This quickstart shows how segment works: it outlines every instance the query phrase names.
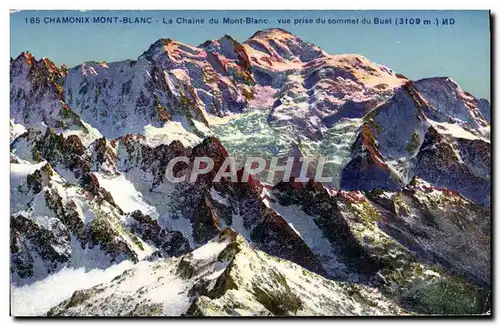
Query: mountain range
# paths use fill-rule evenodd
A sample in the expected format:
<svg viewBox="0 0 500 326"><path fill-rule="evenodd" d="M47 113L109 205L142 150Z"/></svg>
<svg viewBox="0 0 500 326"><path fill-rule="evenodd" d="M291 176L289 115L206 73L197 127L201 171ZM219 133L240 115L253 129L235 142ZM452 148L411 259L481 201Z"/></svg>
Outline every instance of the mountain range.
<svg viewBox="0 0 500 326"><path fill-rule="evenodd" d="M449 77L414 80L356 54L332 54L281 29L260 30L242 44L227 35L194 47L171 39L159 39L135 60L112 62L86 62L71 69L25 52L10 61L10 230L12 314L17 315L98 316L327 315L485 314L490 310L491 158L489 101L471 96ZM281 158L328 157L326 172L334 177L332 182L289 182L278 177L270 183L256 175L241 183L245 157ZM203 175L195 182L170 183L165 176L168 161L179 156L212 158L217 170L228 156L237 158L238 182L227 178L212 183L215 172ZM53 290L65 292L51 301L33 291L21 304L16 296L73 269L109 271L127 261L133 265L110 280L74 287L55 282ZM178 176L187 173L186 167L177 169Z"/></svg>

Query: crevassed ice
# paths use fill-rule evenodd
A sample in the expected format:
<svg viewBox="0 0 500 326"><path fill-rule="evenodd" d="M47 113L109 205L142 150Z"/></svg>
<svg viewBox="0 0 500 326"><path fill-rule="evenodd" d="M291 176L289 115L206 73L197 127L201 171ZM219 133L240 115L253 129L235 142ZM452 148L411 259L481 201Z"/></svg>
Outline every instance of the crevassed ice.
<svg viewBox="0 0 500 326"><path fill-rule="evenodd" d="M235 159L239 168L243 167L246 157L256 156L268 159L274 156L281 157L287 157L292 149L292 144L295 143L300 150L303 156L316 157L324 156L328 158L323 175L333 177L332 186L338 187L342 168L349 162L351 147L356 138L358 130L362 123L362 119L352 119L344 118L324 132L324 138L319 141L313 141L302 135L295 133L293 129L286 126L275 128L267 122L267 112L261 111L254 111L246 113L227 123L212 126L212 130L216 136Z"/></svg>

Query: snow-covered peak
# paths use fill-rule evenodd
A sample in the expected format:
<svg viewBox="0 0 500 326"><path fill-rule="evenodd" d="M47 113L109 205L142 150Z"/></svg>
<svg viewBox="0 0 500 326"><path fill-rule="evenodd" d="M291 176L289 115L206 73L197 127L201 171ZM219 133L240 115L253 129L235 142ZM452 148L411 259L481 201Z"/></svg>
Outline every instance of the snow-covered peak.
<svg viewBox="0 0 500 326"><path fill-rule="evenodd" d="M264 30L258 31L251 36L250 39L261 38L265 38L269 39L274 38L295 38L295 36L291 33L284 29L280 28L270 28Z"/></svg>
<svg viewBox="0 0 500 326"><path fill-rule="evenodd" d="M418 92L427 100L430 108L428 117L439 122L449 122L450 120L460 122L480 131L485 128L489 128L489 123L482 115L480 106L484 106L485 102L481 103L469 93L462 90L458 84L449 77L440 77L436 78L427 78L416 81L412 84Z"/></svg>
<svg viewBox="0 0 500 326"><path fill-rule="evenodd" d="M330 69L337 71L336 76L354 80L366 87L374 88L380 91L387 91L395 87L400 86L408 80L403 76L382 65L379 65L358 54L343 54L341 55L331 55L311 61L305 67L311 70Z"/></svg>
<svg viewBox="0 0 500 326"><path fill-rule="evenodd" d="M297 37L281 29L269 29L255 34L244 43L247 52L253 64L264 69L269 69L279 71L294 69L300 69L304 62L308 62L317 58L326 56L328 54L320 48Z"/></svg>
<svg viewBox="0 0 500 326"><path fill-rule="evenodd" d="M245 50L241 44L229 35L225 34L221 39L215 40L207 41L199 46L209 53L215 53L223 57L228 60L241 60L241 57L245 58L247 55L245 52Z"/></svg>
<svg viewBox="0 0 500 326"><path fill-rule="evenodd" d="M149 60L159 60L162 56L166 56L171 59L182 60L182 56L191 57L204 56L203 50L198 48L181 42L170 38L162 38L153 43L139 58L144 57Z"/></svg>

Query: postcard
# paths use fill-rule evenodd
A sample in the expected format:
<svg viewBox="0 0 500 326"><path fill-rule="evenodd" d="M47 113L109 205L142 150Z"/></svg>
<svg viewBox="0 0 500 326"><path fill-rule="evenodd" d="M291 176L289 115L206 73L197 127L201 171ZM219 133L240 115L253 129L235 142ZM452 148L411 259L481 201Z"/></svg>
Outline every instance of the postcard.
<svg viewBox="0 0 500 326"><path fill-rule="evenodd" d="M491 316L491 219L492 205L490 11L330 11L326 10L184 11L43 11L23 10L10 13L10 303L12 316L209 317L305 316L342 317Z"/></svg>

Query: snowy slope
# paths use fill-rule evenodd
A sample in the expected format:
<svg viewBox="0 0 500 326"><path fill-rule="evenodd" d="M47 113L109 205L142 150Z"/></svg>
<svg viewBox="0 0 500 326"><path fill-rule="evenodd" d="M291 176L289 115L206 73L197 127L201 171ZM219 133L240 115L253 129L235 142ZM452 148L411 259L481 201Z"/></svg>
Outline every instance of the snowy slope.
<svg viewBox="0 0 500 326"><path fill-rule="evenodd" d="M83 267L76 269L66 267L42 280L29 285L19 286L11 286L11 314L14 316L40 316L45 315L50 308L64 300L70 298L73 292L87 288L104 282L108 282L134 265L129 261L125 261L115 265L113 265L107 269L93 269L87 272ZM39 300L32 300L36 298Z"/></svg>
<svg viewBox="0 0 500 326"><path fill-rule="evenodd" d="M150 263L141 263L109 282L96 287L74 293L72 297L50 310L49 315L79 316L84 315L117 316L177 316L181 315L207 316L216 315L249 316L282 315L365 315L398 314L405 313L402 309L379 293L370 288L331 281L314 275L295 264L274 258L252 248L240 237L227 228L217 239L183 257ZM356 292L357 296L350 295L351 291ZM306 287L302 286L305 282L310 284Z"/></svg>

